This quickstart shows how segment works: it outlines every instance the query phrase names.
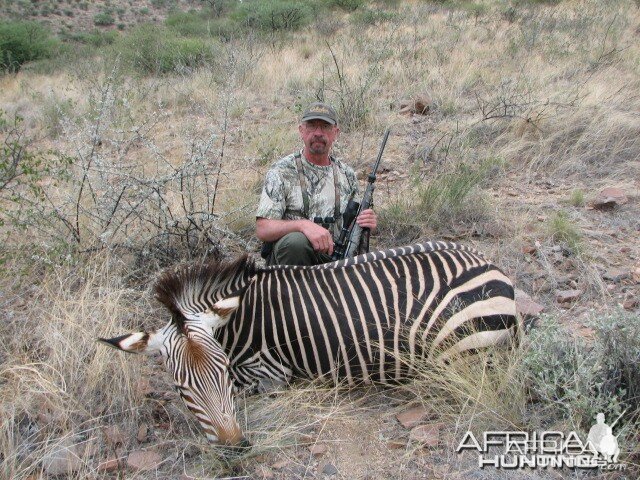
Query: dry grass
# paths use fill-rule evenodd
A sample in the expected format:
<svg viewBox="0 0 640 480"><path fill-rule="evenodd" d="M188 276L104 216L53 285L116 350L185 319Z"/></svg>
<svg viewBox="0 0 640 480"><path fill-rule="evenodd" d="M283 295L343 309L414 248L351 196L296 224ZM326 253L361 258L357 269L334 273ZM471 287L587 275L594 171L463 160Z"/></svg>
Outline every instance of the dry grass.
<svg viewBox="0 0 640 480"><path fill-rule="evenodd" d="M20 266L12 265L4 269L5 278L17 278L16 284L10 286L3 282L5 314L2 326L3 349L1 410L3 421L1 434L2 462L0 469L7 478L24 478L40 468L41 459L67 441L86 449L82 468L76 478L88 478L95 473L96 465L89 461L96 449L107 452L101 445L101 426L115 422L121 425L133 425L144 399L137 387L143 368L140 362L117 361L110 352L96 346L97 336L131 328L143 313L138 302L139 295L123 285L120 279L123 265L113 258L98 258L85 265L51 266L35 260L31 271L19 271ZM35 274L40 280L37 285L29 286L29 278Z"/></svg>

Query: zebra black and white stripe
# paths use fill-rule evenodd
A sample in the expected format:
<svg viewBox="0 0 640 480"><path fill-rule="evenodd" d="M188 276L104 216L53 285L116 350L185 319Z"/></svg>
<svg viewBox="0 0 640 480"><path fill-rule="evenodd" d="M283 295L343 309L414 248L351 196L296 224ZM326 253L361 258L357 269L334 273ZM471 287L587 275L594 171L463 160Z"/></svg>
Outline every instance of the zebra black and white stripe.
<svg viewBox="0 0 640 480"><path fill-rule="evenodd" d="M383 382L402 380L407 373L407 354L410 364L420 357L438 354L445 360L454 354L504 342L517 332L513 286L502 272L474 250L448 242L430 242L411 246L371 253L333 263L312 267L272 267L256 271L242 296L239 307L227 325L215 333L230 358L232 374L240 384L247 385L266 377L288 380L290 376L312 378L328 376L336 383L345 378L349 383L378 381Z"/></svg>
<svg viewBox="0 0 640 480"><path fill-rule="evenodd" d="M349 383L398 382L410 375L415 362L426 357L435 357L446 361L460 354L467 354L489 346L506 343L519 333L512 284L503 272L474 250L450 242L429 242L410 246L371 253L327 264L310 267L283 266L258 268L245 256L232 263L191 264L162 275L156 286L157 297L173 313L171 323L177 332L189 338L191 329L204 326L213 333L208 337L201 335L197 338L226 359L228 366L214 373L210 362L188 361L189 348L183 349L169 369L193 365L191 376L205 379L200 386L180 387L182 396L193 400L193 411L206 411L195 399L207 396L194 391L206 384L219 400L227 395L228 375L238 387L255 386L265 379L287 382L292 377L331 379L335 383L345 380ZM223 423L219 415L202 422L205 429ZM122 349L128 344L118 337L107 342ZM172 356L171 342L161 341L168 349L162 354ZM134 351L145 350L139 346Z"/></svg>

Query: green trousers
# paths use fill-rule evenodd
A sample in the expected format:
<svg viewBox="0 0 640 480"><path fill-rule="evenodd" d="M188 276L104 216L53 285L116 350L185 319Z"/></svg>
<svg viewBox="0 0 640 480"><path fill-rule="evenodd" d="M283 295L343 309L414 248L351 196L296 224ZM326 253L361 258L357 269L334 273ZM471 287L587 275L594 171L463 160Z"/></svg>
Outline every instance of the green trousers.
<svg viewBox="0 0 640 480"><path fill-rule="evenodd" d="M305 235L299 232L294 232L286 235L276 242L270 255L267 259L267 265L315 265L329 262L332 260L330 256L323 253L315 252L311 244Z"/></svg>

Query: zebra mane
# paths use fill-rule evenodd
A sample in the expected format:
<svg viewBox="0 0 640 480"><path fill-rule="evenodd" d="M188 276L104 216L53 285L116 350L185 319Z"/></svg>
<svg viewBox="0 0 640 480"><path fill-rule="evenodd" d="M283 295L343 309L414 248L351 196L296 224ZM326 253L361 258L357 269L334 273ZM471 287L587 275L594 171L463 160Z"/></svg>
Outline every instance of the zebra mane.
<svg viewBox="0 0 640 480"><path fill-rule="evenodd" d="M280 265L264 267L261 271L268 271L289 269L302 270L309 269L313 270L324 269L337 269L354 265L418 253L428 253L438 251L453 250L469 252L483 258L484 260L484 255L473 248L461 245L455 242L439 241L432 240L405 246L371 252L353 257L323 264L311 266L294 266Z"/></svg>
<svg viewBox="0 0 640 480"><path fill-rule="evenodd" d="M233 261L225 262L214 260L188 263L164 271L157 280L153 288L156 299L171 312L173 321L181 327L184 323L183 309L185 305L192 305L195 298L210 307L217 301L231 295L245 287L249 279L255 272L255 263L246 253Z"/></svg>

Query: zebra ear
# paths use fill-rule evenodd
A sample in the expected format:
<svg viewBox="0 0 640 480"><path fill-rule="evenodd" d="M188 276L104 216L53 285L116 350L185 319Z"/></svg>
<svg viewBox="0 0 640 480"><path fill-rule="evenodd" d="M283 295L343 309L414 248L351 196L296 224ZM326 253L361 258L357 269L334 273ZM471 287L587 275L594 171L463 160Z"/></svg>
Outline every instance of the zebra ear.
<svg viewBox="0 0 640 480"><path fill-rule="evenodd" d="M150 334L143 332L137 332L135 333L127 334L108 339L102 338L98 338L98 341L115 348L130 353L138 353L151 354L159 351L162 343L160 336L162 336L157 332Z"/></svg>
<svg viewBox="0 0 640 480"><path fill-rule="evenodd" d="M238 307L240 303L240 299L237 295L236 297L231 297L220 300L214 304L211 308L201 313L193 316L211 328L215 329L224 325L230 320L230 316Z"/></svg>

